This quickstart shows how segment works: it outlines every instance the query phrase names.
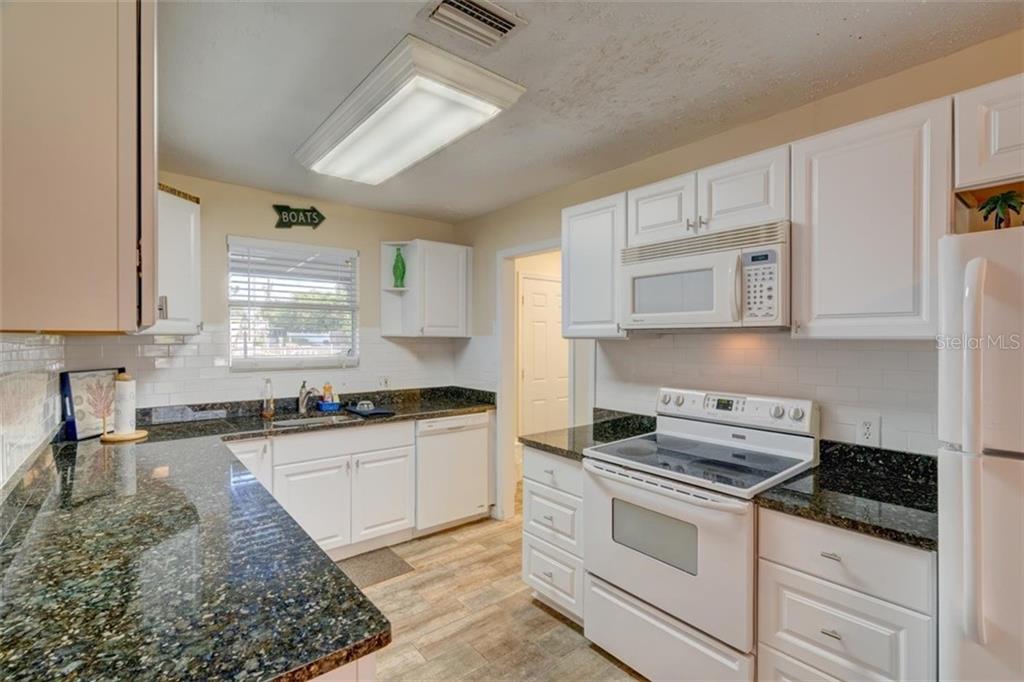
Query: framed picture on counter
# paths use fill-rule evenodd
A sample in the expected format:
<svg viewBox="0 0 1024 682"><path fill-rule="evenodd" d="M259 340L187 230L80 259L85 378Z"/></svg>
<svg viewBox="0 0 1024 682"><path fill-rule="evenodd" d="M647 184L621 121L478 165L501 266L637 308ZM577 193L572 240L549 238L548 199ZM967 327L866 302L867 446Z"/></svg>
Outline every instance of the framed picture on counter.
<svg viewBox="0 0 1024 682"><path fill-rule="evenodd" d="M66 431L66 437L70 440L80 440L98 436L114 430L114 414L115 376L126 370L121 367L100 369L62 372L60 376L60 388L62 400L62 408Z"/></svg>

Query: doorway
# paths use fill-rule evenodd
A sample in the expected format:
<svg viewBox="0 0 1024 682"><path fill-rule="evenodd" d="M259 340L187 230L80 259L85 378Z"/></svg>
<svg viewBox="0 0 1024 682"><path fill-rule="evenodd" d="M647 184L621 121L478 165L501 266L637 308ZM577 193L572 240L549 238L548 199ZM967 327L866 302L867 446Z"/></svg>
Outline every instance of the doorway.
<svg viewBox="0 0 1024 682"><path fill-rule="evenodd" d="M517 401L516 436L538 433L568 427L570 423L570 343L561 335L561 251L549 251L515 259L516 289L516 387ZM515 454L515 477L520 482L522 471L522 447L517 440ZM517 484L517 509L520 501L520 492Z"/></svg>

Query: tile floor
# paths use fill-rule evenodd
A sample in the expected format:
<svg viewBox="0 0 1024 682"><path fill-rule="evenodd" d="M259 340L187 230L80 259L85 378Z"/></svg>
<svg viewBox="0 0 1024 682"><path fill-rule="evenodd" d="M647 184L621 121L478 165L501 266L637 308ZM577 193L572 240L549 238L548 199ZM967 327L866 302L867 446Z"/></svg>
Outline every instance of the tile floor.
<svg viewBox="0 0 1024 682"><path fill-rule="evenodd" d="M550 680L554 682L643 679L584 639L581 628L533 599L527 585L520 579L521 547L521 518L503 522L485 520L391 548L415 569L411 572L371 586L363 590L393 622L393 643L378 653L377 678L381 680Z"/></svg>

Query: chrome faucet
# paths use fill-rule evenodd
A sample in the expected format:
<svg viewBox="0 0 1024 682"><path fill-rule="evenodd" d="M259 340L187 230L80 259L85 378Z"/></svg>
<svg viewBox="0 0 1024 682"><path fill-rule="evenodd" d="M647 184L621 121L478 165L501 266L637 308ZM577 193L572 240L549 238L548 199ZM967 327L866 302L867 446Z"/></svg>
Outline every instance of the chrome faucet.
<svg viewBox="0 0 1024 682"><path fill-rule="evenodd" d="M298 402L298 413L304 417L308 412L308 403L311 398L321 397L320 391L316 388L307 388L307 382L303 381L299 391Z"/></svg>

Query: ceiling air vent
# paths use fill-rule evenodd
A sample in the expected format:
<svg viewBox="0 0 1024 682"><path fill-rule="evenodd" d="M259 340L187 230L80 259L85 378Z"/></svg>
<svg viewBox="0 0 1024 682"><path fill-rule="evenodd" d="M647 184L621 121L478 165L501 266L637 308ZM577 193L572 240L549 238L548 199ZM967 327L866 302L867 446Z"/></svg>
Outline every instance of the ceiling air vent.
<svg viewBox="0 0 1024 682"><path fill-rule="evenodd" d="M428 19L477 42L489 47L494 46L517 27L525 22L507 10L485 0L443 0L429 12Z"/></svg>

